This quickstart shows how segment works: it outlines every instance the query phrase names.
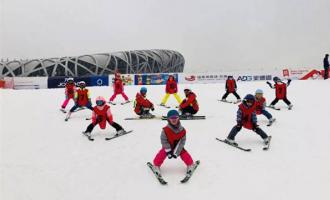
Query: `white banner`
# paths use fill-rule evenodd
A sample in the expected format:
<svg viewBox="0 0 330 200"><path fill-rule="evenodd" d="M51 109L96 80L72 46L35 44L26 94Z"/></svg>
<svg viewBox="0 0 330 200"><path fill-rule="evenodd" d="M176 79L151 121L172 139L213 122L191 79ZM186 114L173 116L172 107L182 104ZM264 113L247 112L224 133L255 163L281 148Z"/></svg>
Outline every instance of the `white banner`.
<svg viewBox="0 0 330 200"><path fill-rule="evenodd" d="M239 82L240 81L244 82L251 81L268 81L272 80L273 77L276 76L282 77L280 72L271 71L269 72L253 72L249 71L251 72L231 72L209 73L201 73L191 74L185 73L179 74L179 82L187 84L192 83L218 83L225 82L228 76L233 76L235 80Z"/></svg>
<svg viewBox="0 0 330 200"><path fill-rule="evenodd" d="M13 88L16 89L44 89L48 88L48 77L14 77L14 83Z"/></svg>

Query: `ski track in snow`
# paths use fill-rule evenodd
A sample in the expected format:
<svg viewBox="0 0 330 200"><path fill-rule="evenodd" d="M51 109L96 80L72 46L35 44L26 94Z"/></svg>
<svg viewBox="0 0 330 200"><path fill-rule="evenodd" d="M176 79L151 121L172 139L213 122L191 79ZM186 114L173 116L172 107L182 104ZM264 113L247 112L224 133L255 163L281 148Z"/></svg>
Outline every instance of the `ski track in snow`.
<svg viewBox="0 0 330 200"><path fill-rule="evenodd" d="M116 131L108 125L106 130L100 130L97 126L93 132L95 142L88 141L81 133L90 122L84 119L91 116L89 109L74 113L68 122L64 121L65 115L59 109L64 97L64 89L26 90L0 90L1 113L0 118L0 138L1 184L0 199L7 200L31 199L36 200L68 200L77 199L81 200L150 199L165 200L172 198L183 200L199 199L254 200L260 199L275 200L297 199L302 200L330 200L329 188L330 184L330 132L327 126L330 118L329 97L330 81L293 81L288 89L288 99L295 105L290 112L281 100L277 105L282 111L269 110L277 120L270 128L266 126L267 122L265 116L258 116L260 127L268 134L273 136L272 143L269 151L262 151L262 139L252 131L242 130L235 139L241 146L251 148L253 152L243 152L215 140L216 137L225 138L234 124L238 105L223 103L218 101L224 93L224 84L204 84L188 85L196 94L200 107L199 115L206 115L207 120L181 121L187 132L186 148L195 160L201 160L201 164L187 184L178 183L184 176L186 168L180 158L175 160L165 160L161 170L164 178L168 183L167 187L160 185L145 163L152 160L161 147L160 140L160 131L167 121L153 120L124 121L125 117L134 117L133 104L111 106L115 121L120 124L127 130L135 130L131 134L109 141L103 139L108 135ZM242 98L248 93L253 93L258 88L263 89L268 104L274 99L274 90L270 89L265 82L252 82L246 83L238 82L238 92ZM155 105L159 104L164 94L164 86L148 86L148 97ZM112 92L111 87L90 87L92 100L101 94L108 100ZM134 98L140 86L126 86L125 90L130 99ZM155 115L165 115L168 109L156 105ZM172 95L167 103L174 107L177 103ZM179 85L180 96L183 97L183 90L187 85ZM117 96L114 102L124 101L121 96ZM229 95L228 100L235 100L234 96ZM67 111L73 104L72 100L67 107Z"/></svg>

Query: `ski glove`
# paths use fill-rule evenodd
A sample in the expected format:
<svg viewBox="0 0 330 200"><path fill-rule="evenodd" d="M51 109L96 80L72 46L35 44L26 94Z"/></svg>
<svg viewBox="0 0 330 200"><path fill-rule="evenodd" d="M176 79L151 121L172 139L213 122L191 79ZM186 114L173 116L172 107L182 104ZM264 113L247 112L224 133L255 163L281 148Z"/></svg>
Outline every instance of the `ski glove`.
<svg viewBox="0 0 330 200"><path fill-rule="evenodd" d="M154 111L154 107L152 107L151 110Z"/></svg>
<svg viewBox="0 0 330 200"><path fill-rule="evenodd" d="M292 80L290 79L288 79L287 86L289 86Z"/></svg>
<svg viewBox="0 0 330 200"><path fill-rule="evenodd" d="M103 116L97 116L96 119L96 123L98 123L102 121L103 120Z"/></svg>
<svg viewBox="0 0 330 200"><path fill-rule="evenodd" d="M170 151L165 153L168 155L166 156L170 159L173 158L177 158L177 156L172 153L174 152Z"/></svg>

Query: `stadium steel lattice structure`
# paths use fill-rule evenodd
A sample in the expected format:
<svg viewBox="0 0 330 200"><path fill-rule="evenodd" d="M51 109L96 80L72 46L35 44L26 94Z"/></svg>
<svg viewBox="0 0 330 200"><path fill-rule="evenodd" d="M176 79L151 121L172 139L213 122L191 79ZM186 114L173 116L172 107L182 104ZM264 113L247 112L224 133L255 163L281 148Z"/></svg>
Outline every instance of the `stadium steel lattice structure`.
<svg viewBox="0 0 330 200"><path fill-rule="evenodd" d="M67 57L43 59L24 60L2 61L0 63L0 77L29 77L46 76L50 77L61 76L75 76L73 77L104 75L112 74L117 71L123 74L159 73L183 72L184 65L185 61L183 56L179 52L171 50L137 50L133 51L128 51L109 53L98 54L77 56L78 57Z"/></svg>

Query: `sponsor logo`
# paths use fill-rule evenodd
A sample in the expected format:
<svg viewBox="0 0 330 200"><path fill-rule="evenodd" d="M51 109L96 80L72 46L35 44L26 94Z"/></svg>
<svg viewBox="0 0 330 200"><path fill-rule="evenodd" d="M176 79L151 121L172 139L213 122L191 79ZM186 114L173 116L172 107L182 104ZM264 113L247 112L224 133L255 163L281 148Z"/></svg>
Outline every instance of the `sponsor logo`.
<svg viewBox="0 0 330 200"><path fill-rule="evenodd" d="M102 79L98 79L97 81L97 85L100 86L104 85L103 84L103 83Z"/></svg>
<svg viewBox="0 0 330 200"><path fill-rule="evenodd" d="M192 75L188 77L185 77L185 80L188 81L195 81L196 79L196 77Z"/></svg>
<svg viewBox="0 0 330 200"><path fill-rule="evenodd" d="M252 81L253 80L253 76L238 76L237 81Z"/></svg>

